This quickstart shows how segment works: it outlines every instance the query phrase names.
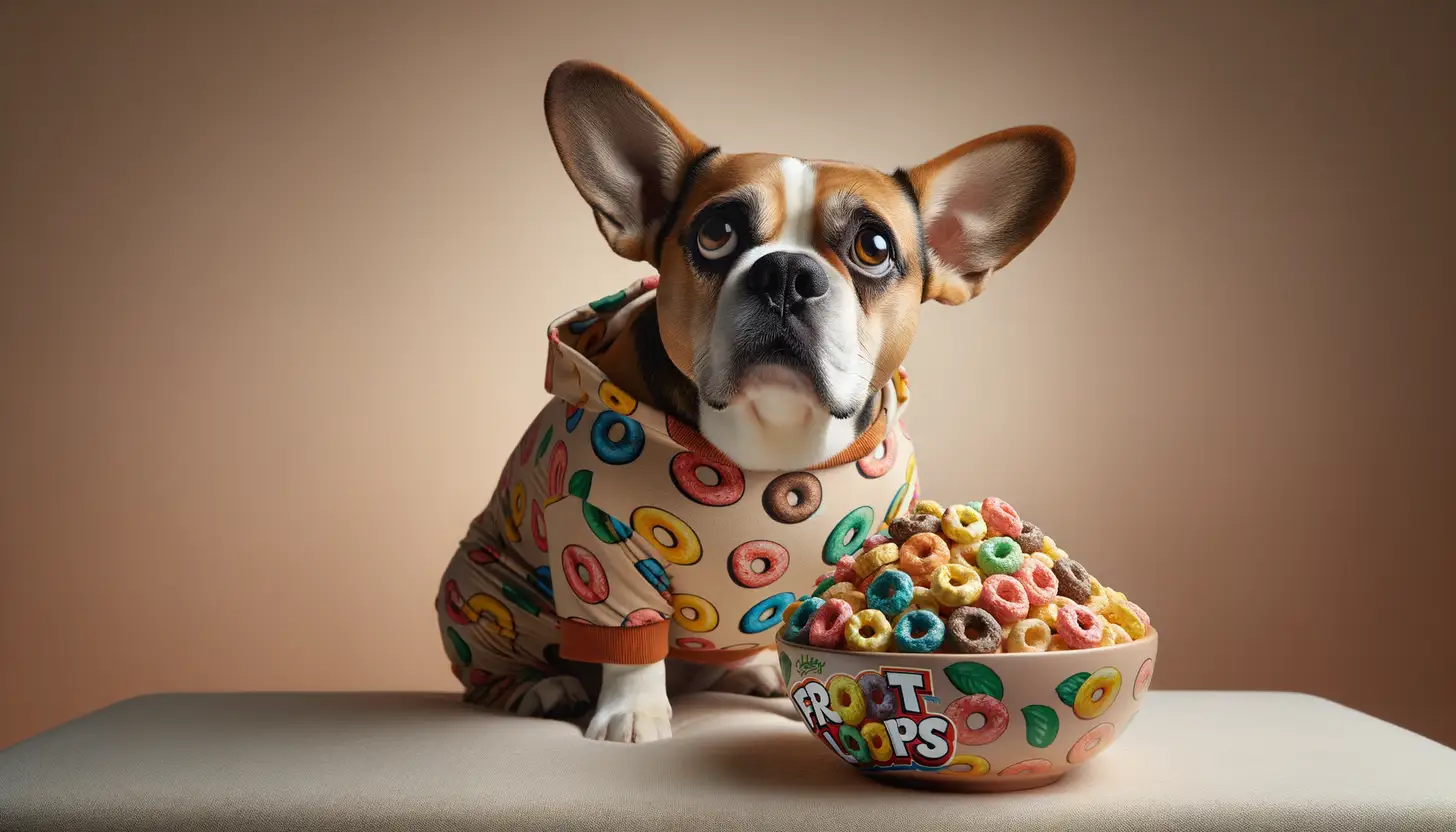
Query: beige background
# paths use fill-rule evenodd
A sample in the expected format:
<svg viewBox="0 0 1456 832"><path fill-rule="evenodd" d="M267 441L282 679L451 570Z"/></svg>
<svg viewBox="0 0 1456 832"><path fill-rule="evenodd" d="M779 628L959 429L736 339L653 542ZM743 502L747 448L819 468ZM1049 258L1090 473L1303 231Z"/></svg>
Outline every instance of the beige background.
<svg viewBox="0 0 1456 832"><path fill-rule="evenodd" d="M928 309L908 367L918 385L909 425L921 449L925 492L947 499L1003 494L1107 580L1149 608L1164 632L1159 687L1309 690L1455 744L1452 538L1453 224L1452 7L1448 4L856 3L625 4L3 3L0 19L0 746L130 694L166 690L451 688L430 605L439 571L542 397L543 329L551 317L646 273L610 254L554 157L539 104L548 70L566 57L593 57L635 76L702 135L727 147L851 159L891 169L1009 124L1051 122L1072 136L1081 159L1070 201L1045 235L969 307Z"/></svg>

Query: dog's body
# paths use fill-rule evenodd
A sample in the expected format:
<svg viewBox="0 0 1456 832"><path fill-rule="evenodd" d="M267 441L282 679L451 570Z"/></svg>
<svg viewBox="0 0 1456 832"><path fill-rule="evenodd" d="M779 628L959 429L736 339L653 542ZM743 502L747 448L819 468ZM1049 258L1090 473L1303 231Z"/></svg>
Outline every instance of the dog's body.
<svg viewBox="0 0 1456 832"><path fill-rule="evenodd" d="M546 116L563 163L616 253L657 266L658 276L564 317L551 329L546 386L555 395L511 456L490 506L472 524L443 578L437 605L448 653L470 697L529 714L578 713L589 701L579 662L603 666L590 737L637 742L669 736L668 686L703 687L766 695L782 691L770 646L778 614L822 572L915 503L914 453L898 419L908 393L901 365L926 299L956 305L978 294L988 274L1009 262L1051 221L1071 184L1073 161L1066 137L1047 127L1018 128L982 137L911 170L888 174L841 163L759 154L728 155L704 144L630 81L596 65L572 62L556 68L547 89Z"/></svg>

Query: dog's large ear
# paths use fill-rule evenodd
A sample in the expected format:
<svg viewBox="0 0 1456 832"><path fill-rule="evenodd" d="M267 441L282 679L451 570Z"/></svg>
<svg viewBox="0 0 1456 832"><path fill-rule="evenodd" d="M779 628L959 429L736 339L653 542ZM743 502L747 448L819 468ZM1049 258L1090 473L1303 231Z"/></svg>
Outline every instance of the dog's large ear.
<svg viewBox="0 0 1456 832"><path fill-rule="evenodd" d="M546 119L560 159L575 186L594 212L599 229L615 253L633 261L655 259L655 239L685 180L688 168L707 146L683 126L669 112L631 80L603 66L583 61L569 61L556 67L548 81L545 97Z"/></svg>
<svg viewBox="0 0 1456 832"><path fill-rule="evenodd" d="M930 262L926 268L926 298L955 306L978 295L990 273L1005 266L1045 229L1059 209L1072 183L1075 163L1073 148L1065 135L1051 127L1031 126L1007 129L970 141L900 175L912 186L919 206Z"/></svg>

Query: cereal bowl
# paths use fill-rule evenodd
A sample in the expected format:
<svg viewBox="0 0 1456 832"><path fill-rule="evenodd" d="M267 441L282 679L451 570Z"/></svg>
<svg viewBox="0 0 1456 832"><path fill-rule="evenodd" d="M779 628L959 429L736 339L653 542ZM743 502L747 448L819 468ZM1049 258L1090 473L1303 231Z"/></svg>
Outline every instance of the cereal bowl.
<svg viewBox="0 0 1456 832"><path fill-rule="evenodd" d="M1123 733L1141 706L1152 677L1159 638L1151 629L1144 638L1107 647L1049 652L981 654L866 652L818 648L777 638L780 668L796 711L827 751L867 775L900 785L956 791L1005 791L1033 788L1053 782L1102 753Z"/></svg>

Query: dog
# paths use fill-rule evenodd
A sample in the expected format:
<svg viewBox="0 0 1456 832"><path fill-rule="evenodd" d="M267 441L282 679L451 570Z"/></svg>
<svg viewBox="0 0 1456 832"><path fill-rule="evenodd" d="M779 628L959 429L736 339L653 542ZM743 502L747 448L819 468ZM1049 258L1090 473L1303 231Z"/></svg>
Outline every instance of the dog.
<svg viewBox="0 0 1456 832"><path fill-rule="evenodd" d="M546 386L552 397L507 460L490 503L472 522L445 571L435 603L445 649L467 700L534 716L576 719L596 705L585 734L600 741L647 742L671 736L669 692L711 689L766 697L785 693L772 642L777 625L801 595L917 502L915 451L900 419L910 395L902 363L914 337L923 303L964 304L1046 228L1066 198L1076 165L1070 140L1051 126L1022 126L978 137L915 167L889 173L846 163L761 153L728 153L701 140L632 80L593 62L571 61L554 68L544 94L546 120L561 163L615 254L651 265L656 274L566 314L548 328Z"/></svg>

